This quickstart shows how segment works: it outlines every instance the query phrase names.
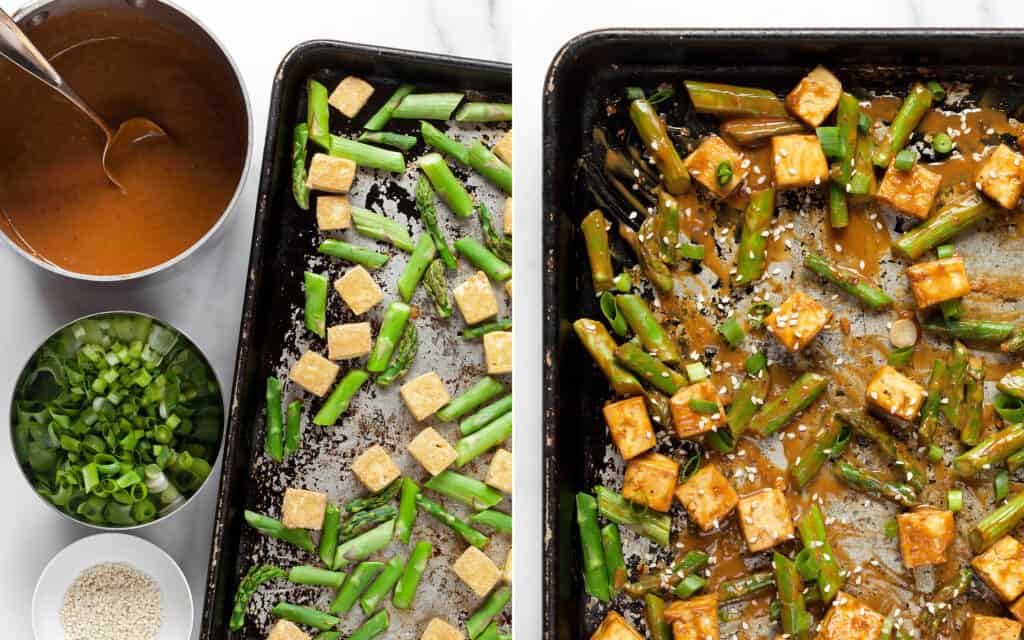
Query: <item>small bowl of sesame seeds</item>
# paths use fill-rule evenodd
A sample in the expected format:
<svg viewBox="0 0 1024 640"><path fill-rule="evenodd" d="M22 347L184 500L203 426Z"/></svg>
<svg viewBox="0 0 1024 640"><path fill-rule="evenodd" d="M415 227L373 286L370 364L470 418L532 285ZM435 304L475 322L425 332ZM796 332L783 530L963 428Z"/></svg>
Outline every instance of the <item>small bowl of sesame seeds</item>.
<svg viewBox="0 0 1024 640"><path fill-rule="evenodd" d="M127 534L105 533L84 538L70 545L57 554L44 569L37 583L32 602L33 628L36 640L185 640L191 636L194 613L190 588L180 568L166 552L148 541Z"/></svg>

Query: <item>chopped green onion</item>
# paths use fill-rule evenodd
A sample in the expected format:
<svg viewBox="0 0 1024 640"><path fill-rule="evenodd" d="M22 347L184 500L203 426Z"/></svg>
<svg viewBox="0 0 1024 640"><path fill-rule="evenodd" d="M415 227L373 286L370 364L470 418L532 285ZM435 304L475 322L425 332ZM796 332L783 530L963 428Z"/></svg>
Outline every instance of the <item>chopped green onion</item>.
<svg viewBox="0 0 1024 640"><path fill-rule="evenodd" d="M803 580L808 581L812 581L817 579L820 573L820 567L815 558L809 549L803 548L795 557L794 562Z"/></svg>
<svg viewBox="0 0 1024 640"><path fill-rule="evenodd" d="M852 176L848 185L848 193L852 195L867 195L869 192L871 184L871 176L861 173L857 173Z"/></svg>
<svg viewBox="0 0 1024 640"><path fill-rule="evenodd" d="M847 145L846 138L837 126L828 126L824 127L818 127L816 131L818 139L825 156L829 158L842 158L846 156L847 150Z"/></svg>
<svg viewBox="0 0 1024 640"><path fill-rule="evenodd" d="M756 375L766 368L767 364L767 356L762 352L757 352L746 359L745 364L745 368L750 375Z"/></svg>
<svg viewBox="0 0 1024 640"><path fill-rule="evenodd" d="M671 84L665 83L659 85L656 91L648 98L648 102L653 105L657 104L671 98L675 95L675 90Z"/></svg>
<svg viewBox="0 0 1024 640"><path fill-rule="evenodd" d="M734 316L731 316L717 326L717 331L728 344L735 349L743 340L745 335L743 329Z"/></svg>
<svg viewBox="0 0 1024 640"><path fill-rule="evenodd" d="M760 327L763 323L765 318L772 313L774 309L773 305L767 301L759 301L752 304L747 311L747 316L748 326L752 328Z"/></svg>
<svg viewBox="0 0 1024 640"><path fill-rule="evenodd" d="M942 461L945 452L942 448L937 445L929 445L927 454L929 459L934 462L938 462Z"/></svg>
<svg viewBox="0 0 1024 640"><path fill-rule="evenodd" d="M941 102L945 100L947 94L943 86L935 80L926 82L926 87L931 93L934 100L938 102Z"/></svg>
<svg viewBox="0 0 1024 640"><path fill-rule="evenodd" d="M706 580L695 574L690 574L685 577L675 588L673 592L679 599L687 599L691 597L703 588L706 584Z"/></svg>
<svg viewBox="0 0 1024 640"><path fill-rule="evenodd" d="M718 403L698 398L691 398L689 401L689 407L693 412L711 414L718 412Z"/></svg>
<svg viewBox="0 0 1024 640"><path fill-rule="evenodd" d="M628 293L632 288L632 279L628 273L623 272L616 275L613 279L613 284L616 290L622 293Z"/></svg>
<svg viewBox="0 0 1024 640"><path fill-rule="evenodd" d="M892 539L898 538L898 524L895 519L891 519L886 522L884 532L887 538Z"/></svg>
<svg viewBox="0 0 1024 640"><path fill-rule="evenodd" d="M863 112L860 112L858 116L858 124L857 122L858 131L862 134L867 134L870 129L872 125L872 120L870 116Z"/></svg>
<svg viewBox="0 0 1024 640"><path fill-rule="evenodd" d="M696 244L688 242L680 242L677 246L677 252L682 259L696 261L702 261L705 256L705 247L700 244Z"/></svg>
<svg viewBox="0 0 1024 640"><path fill-rule="evenodd" d="M908 171L912 169L917 161L918 155L914 150L906 148L900 151L896 156L893 165L897 170L904 171Z"/></svg>
<svg viewBox="0 0 1024 640"><path fill-rule="evenodd" d="M993 406L996 412L1009 424L1014 424L1024 422L1024 400L1019 399L1001 392L996 395L993 401Z"/></svg>
<svg viewBox="0 0 1024 640"><path fill-rule="evenodd" d="M957 320L961 318L963 314L963 307L960 299L954 299L941 302L939 306L944 319L949 320Z"/></svg>
<svg viewBox="0 0 1024 640"><path fill-rule="evenodd" d="M963 490L956 488L958 489L950 489L947 495L947 503L949 511L956 513L961 511L963 507Z"/></svg>
<svg viewBox="0 0 1024 640"><path fill-rule="evenodd" d="M733 180L733 170L730 161L721 161L716 168L716 173L717 181L720 186L728 185Z"/></svg>
<svg viewBox="0 0 1024 640"><path fill-rule="evenodd" d="M951 152L953 148L953 142L950 136L943 132L941 132L934 135L932 141L933 150L939 154L947 154Z"/></svg>
<svg viewBox="0 0 1024 640"><path fill-rule="evenodd" d="M940 259L946 259L954 257L955 253L955 249L954 245L950 244L944 244L937 247L936 248L937 257Z"/></svg>
<svg viewBox="0 0 1024 640"><path fill-rule="evenodd" d="M894 366L905 366L911 361L914 351L914 346L911 346L894 349L889 354L887 361L888 364Z"/></svg>
<svg viewBox="0 0 1024 640"><path fill-rule="evenodd" d="M628 325L624 316L619 309L614 295L610 292L606 291L601 296L599 300L599 306L603 315L614 332L621 337L625 337L628 333Z"/></svg>
<svg viewBox="0 0 1024 640"><path fill-rule="evenodd" d="M692 455L686 459L680 468L679 479L680 484L684 483L690 479L700 469L701 457L699 453Z"/></svg>
<svg viewBox="0 0 1024 640"><path fill-rule="evenodd" d="M994 498L996 502L1000 502L1006 499L1009 494L1009 474L1007 470L1001 469L996 475L994 481Z"/></svg>
<svg viewBox="0 0 1024 640"><path fill-rule="evenodd" d="M698 362L685 364L685 372L690 382L695 383L707 379L708 375L706 370L702 363Z"/></svg>

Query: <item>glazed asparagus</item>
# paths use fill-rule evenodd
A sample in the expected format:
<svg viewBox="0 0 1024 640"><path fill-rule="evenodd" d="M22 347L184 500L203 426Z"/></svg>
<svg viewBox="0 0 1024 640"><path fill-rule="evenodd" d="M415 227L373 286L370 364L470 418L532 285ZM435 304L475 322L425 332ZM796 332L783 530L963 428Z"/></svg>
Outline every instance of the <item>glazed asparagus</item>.
<svg viewBox="0 0 1024 640"><path fill-rule="evenodd" d="M893 298L878 287L867 282L863 275L852 270L832 264L825 257L812 253L807 253L804 259L804 267L826 280L860 301L873 310L885 308L893 303Z"/></svg>
<svg viewBox="0 0 1024 640"><path fill-rule="evenodd" d="M772 221L775 203L775 190L770 188L753 193L744 213L740 242L737 252L737 272L735 278L736 284L746 284L759 279L764 273L766 262L767 239L765 235Z"/></svg>
<svg viewBox="0 0 1024 640"><path fill-rule="evenodd" d="M759 435L766 436L776 432L790 422L794 417L812 404L828 386L828 379L819 374L809 372L803 374L781 395L764 404L758 413L753 416L748 425L747 429Z"/></svg>
<svg viewBox="0 0 1024 640"><path fill-rule="evenodd" d="M647 150L654 159L662 176L662 182L669 193L677 195L686 193L690 188L690 177L674 145L668 135L666 124L653 106L645 99L632 100L629 110L630 117Z"/></svg>
<svg viewBox="0 0 1024 640"><path fill-rule="evenodd" d="M788 114L783 103L775 94L768 90L715 83L686 80L684 83L690 98L696 111L722 117L766 117L787 118Z"/></svg>
<svg viewBox="0 0 1024 640"><path fill-rule="evenodd" d="M639 381L633 374L616 364L614 354L617 345L603 324L583 317L573 323L574 331L610 383L616 394L622 396L635 395L643 392L643 388Z"/></svg>
<svg viewBox="0 0 1024 640"><path fill-rule="evenodd" d="M895 154L905 146L911 135L931 106L933 97L931 92L921 83L915 83L893 120L884 139L875 150L873 156L873 161L876 166L884 169L888 168Z"/></svg>
<svg viewBox="0 0 1024 640"><path fill-rule="evenodd" d="M910 485L883 480L873 473L856 467L846 462L836 461L833 466L837 476L852 487L856 489L890 499L904 507L913 508L920 504L916 491Z"/></svg>

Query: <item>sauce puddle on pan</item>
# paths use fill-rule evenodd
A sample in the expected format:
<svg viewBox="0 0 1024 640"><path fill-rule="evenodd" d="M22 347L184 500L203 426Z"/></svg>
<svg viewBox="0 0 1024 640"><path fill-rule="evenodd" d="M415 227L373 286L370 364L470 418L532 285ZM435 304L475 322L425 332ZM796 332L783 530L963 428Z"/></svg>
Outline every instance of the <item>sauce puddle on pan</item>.
<svg viewBox="0 0 1024 640"><path fill-rule="evenodd" d="M105 178L101 164L104 137L99 128L57 94L7 62L0 63L0 136L5 142L0 149L0 226L11 239L41 259L69 271L94 275L123 275L145 270L173 258L192 246L215 224L232 198L244 164L247 141L245 109L235 80L205 53L156 25L123 13L92 11L52 18L28 32L65 80L114 127L130 117L147 116L165 129L169 136L140 142L113 169L126 190L122 193Z"/></svg>

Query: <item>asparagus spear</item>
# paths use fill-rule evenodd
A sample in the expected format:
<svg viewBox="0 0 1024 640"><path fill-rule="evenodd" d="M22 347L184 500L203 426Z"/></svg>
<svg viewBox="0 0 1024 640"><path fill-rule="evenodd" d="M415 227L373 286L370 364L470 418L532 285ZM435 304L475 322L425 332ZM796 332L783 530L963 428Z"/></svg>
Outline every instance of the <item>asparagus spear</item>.
<svg viewBox="0 0 1024 640"><path fill-rule="evenodd" d="M436 417L442 422L450 422L456 420L502 393L505 389L504 385L489 376L485 376L467 390L450 401L436 413Z"/></svg>
<svg viewBox="0 0 1024 640"><path fill-rule="evenodd" d="M602 516L608 520L630 529L642 536L650 539L663 546L670 545L671 519L668 515L648 510L640 511L633 505L619 494L602 486L598 486L594 489L597 499L598 509Z"/></svg>
<svg viewBox="0 0 1024 640"><path fill-rule="evenodd" d="M616 362L626 369L633 372L649 385L669 395L675 394L681 387L688 385L685 376L669 368L641 348L636 342L630 341L617 347L614 354Z"/></svg>
<svg viewBox="0 0 1024 640"><path fill-rule="evenodd" d="M300 624L313 627L322 630L327 630L338 625L341 619L318 610L285 602L281 602L274 606L271 612L274 616Z"/></svg>
<svg viewBox="0 0 1024 640"><path fill-rule="evenodd" d="M395 518L392 519L366 532L339 545L336 552L332 568L336 570L343 568L353 561L361 561L387 546L394 536Z"/></svg>
<svg viewBox="0 0 1024 640"><path fill-rule="evenodd" d="M450 92L446 93L412 94L406 95L392 112L392 117L396 119L439 120L449 120L456 107L462 101L464 94Z"/></svg>
<svg viewBox="0 0 1024 640"><path fill-rule="evenodd" d="M412 252L415 246L407 228L402 224L383 215L357 207L351 207L351 216L353 224L357 232L365 236L378 240L390 242L394 246L403 251Z"/></svg>
<svg viewBox="0 0 1024 640"><path fill-rule="evenodd" d="M381 610L366 620L352 635L348 636L347 640L372 640L379 637L388 630L390 623L390 618L387 610Z"/></svg>
<svg viewBox="0 0 1024 640"><path fill-rule="evenodd" d="M319 556L326 566L330 566L333 562L336 553L338 537L341 519L341 513L337 506L332 503L328 503L323 521L319 546Z"/></svg>
<svg viewBox="0 0 1024 640"><path fill-rule="evenodd" d="M361 511L352 515L339 530L338 541L343 543L353 539L375 525L388 522L396 517L397 512L393 505L387 504Z"/></svg>
<svg viewBox="0 0 1024 640"><path fill-rule="evenodd" d="M349 613L360 596L383 568L384 563L373 561L366 561L358 565L330 605L329 610L333 613Z"/></svg>
<svg viewBox="0 0 1024 640"><path fill-rule="evenodd" d="M294 584L330 587L333 589L340 589L346 578L346 574L308 565L298 565L291 568L287 577L288 581Z"/></svg>
<svg viewBox="0 0 1024 640"><path fill-rule="evenodd" d="M392 600L393 605L399 609L407 609L411 608L417 589L433 551L432 543L425 541L418 541L414 547L404 571L396 587Z"/></svg>
<svg viewBox="0 0 1024 640"><path fill-rule="evenodd" d="M476 513L469 517L469 522L474 525L482 525L503 533L511 534L513 523L511 516L502 512L488 509Z"/></svg>
<svg viewBox="0 0 1024 640"><path fill-rule="evenodd" d="M1024 424L1015 424L1007 427L980 442L975 446L956 457L953 462L954 470L958 476L966 478L973 476L980 471L989 469L1003 462L1011 455L1024 447Z"/></svg>
<svg viewBox="0 0 1024 640"><path fill-rule="evenodd" d="M490 211L482 201L477 207L477 215L481 225L486 246L498 257L506 262L512 262L512 238L497 230L495 226L493 217Z"/></svg>
<svg viewBox="0 0 1024 640"><path fill-rule="evenodd" d="M306 271L304 275L304 283L305 303L304 314L305 324L307 328L321 338L326 335L326 313L328 282L326 276Z"/></svg>
<svg viewBox="0 0 1024 640"><path fill-rule="evenodd" d="M510 587L501 587L490 594L478 610L467 619L466 626L470 638L477 638L489 624L492 619L501 613L511 599L512 593Z"/></svg>
<svg viewBox="0 0 1024 640"><path fill-rule="evenodd" d="M375 251L333 239L327 239L322 242L318 248L318 253L346 260L363 266L372 269L380 268L388 262L389 256Z"/></svg>
<svg viewBox="0 0 1024 640"><path fill-rule="evenodd" d="M292 186L293 196L298 206L304 210L309 210L309 201L310 189L307 183L307 171L306 167L307 155L307 147L309 136L309 128L307 123L301 123L295 127L293 134L292 161Z"/></svg>
<svg viewBox="0 0 1024 640"><path fill-rule="evenodd" d="M309 139L326 150L330 149L328 92L325 86L316 80L307 79L307 122Z"/></svg>
<svg viewBox="0 0 1024 640"><path fill-rule="evenodd" d="M771 435L790 422L794 417L812 404L828 386L828 379L818 374L809 372L801 375L784 393L765 404L758 413L753 416L748 425L747 429L761 436Z"/></svg>
<svg viewBox="0 0 1024 640"><path fill-rule="evenodd" d="M614 356L616 345L614 340L602 324L590 319L582 318L573 323L574 331L610 383L613 389L617 395L626 396L642 393L643 389L638 379L632 374L615 363Z"/></svg>
<svg viewBox="0 0 1024 640"><path fill-rule="evenodd" d="M790 638L795 638L799 640L807 640L810 628L810 616L806 609L805 601L803 593L803 583L795 563L778 552L773 553L773 565L775 572L776 588L781 608L781 618L783 630Z"/></svg>
<svg viewBox="0 0 1024 640"><path fill-rule="evenodd" d="M948 370L943 360L935 360L927 387L927 397L921 411L921 420L918 432L920 438L926 443L932 442L939 420L942 396L949 379Z"/></svg>
<svg viewBox="0 0 1024 640"><path fill-rule="evenodd" d="M403 331L401 337L386 369L376 379L376 383L383 386L389 385L406 374L411 366L418 350L418 334L414 322L408 322Z"/></svg>
<svg viewBox="0 0 1024 640"><path fill-rule="evenodd" d="M659 291L666 292L672 291L674 287L674 280L671 272L666 264L661 261L656 251L649 247L647 242L641 241L641 237L654 237L653 218L648 218L641 225L639 234L622 223L618 226L619 234L629 245L637 256L639 262L647 278Z"/></svg>
<svg viewBox="0 0 1024 640"><path fill-rule="evenodd" d="M671 338L661 326L642 297L635 294L621 294L616 297L616 302L630 327L646 349L651 352L660 360L668 364L677 363L682 359L677 342Z"/></svg>
<svg viewBox="0 0 1024 640"><path fill-rule="evenodd" d="M369 616L392 590L403 574L405 567L405 562L398 556L393 556L385 565L381 572L365 591L360 599L360 605L365 615Z"/></svg>
<svg viewBox="0 0 1024 640"><path fill-rule="evenodd" d="M844 581L843 572L835 558L835 554L828 540L823 517L817 504L812 504L811 508L797 524L798 529L802 542L819 569L816 580L823 600L826 604L830 603L838 593Z"/></svg>
<svg viewBox="0 0 1024 640"><path fill-rule="evenodd" d="M273 461L280 462L283 458L283 422L281 393L282 389L282 383L277 377L269 376L266 382L266 407L264 453Z"/></svg>
<svg viewBox="0 0 1024 640"><path fill-rule="evenodd" d="M1013 323L996 321L965 319L957 320L945 320L937 316L924 322L925 330L938 335L971 342L983 342L996 343L1006 341L1013 335L1017 328Z"/></svg>
<svg viewBox="0 0 1024 640"><path fill-rule="evenodd" d="M406 324L409 320L412 311L409 305L400 301L392 301L386 311L373 349L367 361L366 370L373 373L383 373L386 369L397 344L400 340Z"/></svg>
<svg viewBox="0 0 1024 640"><path fill-rule="evenodd" d="M404 152L408 151L414 147L418 141L415 136L391 132L369 131L364 131L357 139L358 142L375 144L389 146Z"/></svg>
<svg viewBox="0 0 1024 640"><path fill-rule="evenodd" d="M364 126L365 129L371 131L378 131L384 128L390 120L395 109L403 101L405 97L412 93L414 89L414 85L410 84L401 84L386 102L367 122Z"/></svg>
<svg viewBox="0 0 1024 640"><path fill-rule="evenodd" d="M610 254L607 231L610 225L600 209L595 209L583 219L580 226L583 234L590 265L593 284L596 291L605 291L611 288L614 275Z"/></svg>
<svg viewBox="0 0 1024 640"><path fill-rule="evenodd" d="M434 241L429 233L424 233L419 236L408 262L397 282L398 290L403 301L407 303L411 301L414 292L437 252Z"/></svg>
<svg viewBox="0 0 1024 640"><path fill-rule="evenodd" d="M452 305L447 283L444 262L440 259L435 259L429 265L423 279L424 286L435 307L438 317L445 318L452 316Z"/></svg>
<svg viewBox="0 0 1024 640"><path fill-rule="evenodd" d="M865 278L860 273L832 264L824 257L813 253L807 253L804 259L804 266L811 271L857 299L873 310L885 308L893 303L893 298L878 287L867 282Z"/></svg>
<svg viewBox="0 0 1024 640"><path fill-rule="evenodd" d="M765 374L758 377L748 377L742 382L740 387L734 395L733 400L727 413L727 420L731 442L736 443L748 427L752 418L757 412L758 403L764 400L769 390L769 379Z"/></svg>
<svg viewBox="0 0 1024 640"><path fill-rule="evenodd" d="M858 123L860 115L859 104L856 98L847 92L842 92L836 111L837 116L836 121L841 135L845 141L845 153L837 159L839 173L838 180L834 181L844 187L848 185L853 172L854 162L854 156L857 148L858 134ZM842 223L841 228L847 225ZM835 227L835 221L831 221ZM845 193L845 188L841 193Z"/></svg>
<svg viewBox="0 0 1024 640"><path fill-rule="evenodd" d="M349 514L372 510L391 503L401 490L402 484L400 480L395 480L380 492L364 497L357 498L350 501L344 505L343 511Z"/></svg>
<svg viewBox="0 0 1024 640"><path fill-rule="evenodd" d="M967 446L973 446L978 444L981 437L983 415L984 393L984 373L981 367L980 361L969 363L965 377L964 400L960 414L960 441Z"/></svg>
<svg viewBox="0 0 1024 640"><path fill-rule="evenodd" d="M881 423L862 411L844 411L837 414L840 419L847 424L856 432L873 441L879 448L899 469L901 473L905 475L907 483L916 491L922 490L927 485L927 473L923 467L902 444L897 442Z"/></svg>
<svg viewBox="0 0 1024 640"><path fill-rule="evenodd" d="M426 144L431 147L437 150L453 157L463 164L469 165L469 149L460 143L450 138L429 122L421 121L421 134Z"/></svg>
<svg viewBox="0 0 1024 640"><path fill-rule="evenodd" d="M476 479L449 470L445 470L429 479L424 485L424 487L445 496L466 504L476 510L481 510L493 507L502 501L504 495L497 490Z"/></svg>
<svg viewBox="0 0 1024 640"><path fill-rule="evenodd" d="M302 405L300 400L294 400L287 407L287 416L283 451L283 455L287 457L296 452L300 446L301 434L301 413Z"/></svg>
<svg viewBox="0 0 1024 640"><path fill-rule="evenodd" d="M933 214L929 219L903 235L894 243L893 248L899 253L911 259L916 259L931 249L945 242L989 216L995 209L977 192L972 191L948 203Z"/></svg>
<svg viewBox="0 0 1024 640"><path fill-rule="evenodd" d="M247 523L262 534L294 545L310 553L314 553L314 546L308 531L301 529L294 529L286 528L279 520L248 510L244 510L244 517Z"/></svg>
<svg viewBox="0 0 1024 640"><path fill-rule="evenodd" d="M245 576L241 581L237 589L229 622L229 630L238 631L244 627L246 614L249 602L260 585L275 578L285 577L285 572L276 566L268 565L254 565L250 567Z"/></svg>
<svg viewBox="0 0 1024 640"><path fill-rule="evenodd" d="M468 543L482 550L487 545L488 539L485 535L463 522L436 503L430 500L421 494L418 494L415 499L418 507L457 533Z"/></svg>
<svg viewBox="0 0 1024 640"><path fill-rule="evenodd" d="M775 199L775 189L768 188L752 194L748 205L745 209L740 242L737 252L737 273L735 278L736 284L744 284L752 282L760 278L765 271L767 240L765 235L770 225L774 211Z"/></svg>
<svg viewBox="0 0 1024 640"><path fill-rule="evenodd" d="M877 191L877 179L875 175L872 157L874 150L874 144L871 135L863 135L858 138L854 155L853 171L845 188L849 195L874 195Z"/></svg>
<svg viewBox="0 0 1024 640"><path fill-rule="evenodd" d="M506 165L489 149L478 140L474 140L469 149L468 164L475 170L507 194L512 194L512 169Z"/></svg>
<svg viewBox="0 0 1024 640"><path fill-rule="evenodd" d="M714 83L686 80L684 83L696 111L723 117L788 117L787 112L781 100L769 90Z"/></svg>
<svg viewBox="0 0 1024 640"><path fill-rule="evenodd" d="M585 493L576 493L576 516L582 546L585 590L602 602L608 602L610 598L609 586L610 582L604 555L597 514L598 510L596 501L593 496Z"/></svg>
<svg viewBox="0 0 1024 640"><path fill-rule="evenodd" d="M401 495L399 507L398 516L396 523L396 535L404 545L408 545L411 539L412 530L417 514L417 507L416 498L419 494L420 488L415 482L408 478L403 478L401 488Z"/></svg>
<svg viewBox="0 0 1024 640"><path fill-rule="evenodd" d="M512 104L508 103L480 102L467 102L460 107L456 113L455 120L459 122L481 122L512 121Z"/></svg>
<svg viewBox="0 0 1024 640"><path fill-rule="evenodd" d="M1014 529L1024 517L1024 491L1011 497L1002 505L979 521L971 531L969 537L972 550L976 553L980 553Z"/></svg>
<svg viewBox="0 0 1024 640"><path fill-rule="evenodd" d="M340 415L346 411L352 398L370 376L362 369L351 369L345 375L341 381L332 392L313 419L313 423L320 426L333 426Z"/></svg>
<svg viewBox="0 0 1024 640"><path fill-rule="evenodd" d="M512 410L512 395L508 394L502 398L483 408L464 420L460 424L460 432L465 436L476 432Z"/></svg>
<svg viewBox="0 0 1024 640"><path fill-rule="evenodd" d="M892 122L884 139L874 151L873 160L876 167L888 168L894 155L905 146L911 135L932 104L932 94L922 83L915 83Z"/></svg>
<svg viewBox="0 0 1024 640"><path fill-rule="evenodd" d="M653 570L634 582L624 585L624 591L633 598L639 598L647 594L658 591L671 592L682 579L691 574L695 574L709 565L709 555L702 551L692 550L687 553L666 572Z"/></svg>
<svg viewBox="0 0 1024 640"><path fill-rule="evenodd" d="M468 340L480 338L489 333L500 331L509 331L512 327L512 319L502 319L494 321L480 324L465 328L461 334L463 339Z"/></svg>
<svg viewBox="0 0 1024 640"><path fill-rule="evenodd" d="M644 594L645 606L645 620L648 632L652 640L672 640L672 634L671 627L664 618L665 602L659 597L653 594Z"/></svg>
<svg viewBox="0 0 1024 640"><path fill-rule="evenodd" d="M815 436L811 443L798 457L790 469L790 473L797 487L801 489L805 487L818 472L826 460L838 458L848 443L852 432L850 427L841 421L833 414L826 419L824 425Z"/></svg>
<svg viewBox="0 0 1024 640"><path fill-rule="evenodd" d="M950 362L950 371L948 388L946 394L947 402L941 405L942 412L952 424L959 424L960 414L965 392L968 362L968 353L966 347L958 340L954 340L952 358Z"/></svg>
<svg viewBox="0 0 1024 640"><path fill-rule="evenodd" d="M601 537L605 562L609 583L609 592L611 597L617 595L628 578L625 560L623 553L620 533L618 525L613 522L601 529Z"/></svg>
<svg viewBox="0 0 1024 640"><path fill-rule="evenodd" d="M416 204L421 216L421 220L427 231L433 239L439 254L446 267L450 269L455 269L457 265L456 259L448 245L447 240L437 221L434 199L434 193L429 180L421 174L417 181L415 193Z"/></svg>
<svg viewBox="0 0 1024 640"><path fill-rule="evenodd" d="M733 580L720 583L717 590L720 605L740 601L759 594L763 591L775 586L774 574L770 572L756 572Z"/></svg>
<svg viewBox="0 0 1024 640"><path fill-rule="evenodd" d="M917 626L923 637L929 640L934 640L948 623L951 610L949 603L968 589L973 578L973 572L970 567L962 567L952 581L941 588L929 599L929 606L923 607L919 616Z"/></svg>
<svg viewBox="0 0 1024 640"><path fill-rule="evenodd" d="M896 482L885 481L869 471L857 468L847 462L837 461L833 466L838 476L853 488L887 498L907 508L913 508L920 504L915 489L909 485Z"/></svg>
<svg viewBox="0 0 1024 640"><path fill-rule="evenodd" d="M458 440L455 446L457 453L455 464L457 468L461 468L487 451L500 445L512 435L512 412L508 412L477 431Z"/></svg>
<svg viewBox="0 0 1024 640"><path fill-rule="evenodd" d="M432 187L439 193L441 198L456 215L464 218L472 215L474 208L473 199L454 175L442 156L437 153L428 153L419 160L420 168L429 180Z"/></svg>
<svg viewBox="0 0 1024 640"><path fill-rule="evenodd" d="M512 267L500 259L485 246L474 238L466 237L457 239L454 244L456 251L468 260L472 265L486 273L490 279L500 282L504 282L512 277Z"/></svg>
<svg viewBox="0 0 1024 640"><path fill-rule="evenodd" d="M351 160L361 167L379 169L394 173L404 173L406 168L404 157L401 152L385 149L338 136L331 135L329 139L330 144L329 149L330 155Z"/></svg>
<svg viewBox="0 0 1024 640"><path fill-rule="evenodd" d="M674 195L685 194L690 188L690 176L668 134L666 124L653 106L645 99L637 99L631 103L629 111L630 117L647 150L654 159L659 171L662 175L662 181L668 192Z"/></svg>
<svg viewBox="0 0 1024 640"><path fill-rule="evenodd" d="M660 259L667 264L675 264L679 257L677 247L680 241L679 236L679 213L677 200L659 188L658 193L656 211L656 221L654 225L657 231L657 239L660 252Z"/></svg>
<svg viewBox="0 0 1024 640"><path fill-rule="evenodd" d="M741 146L748 147L758 146L770 140L771 137L804 132L805 128L801 122L785 116L766 116L731 119L721 124L720 131Z"/></svg>

